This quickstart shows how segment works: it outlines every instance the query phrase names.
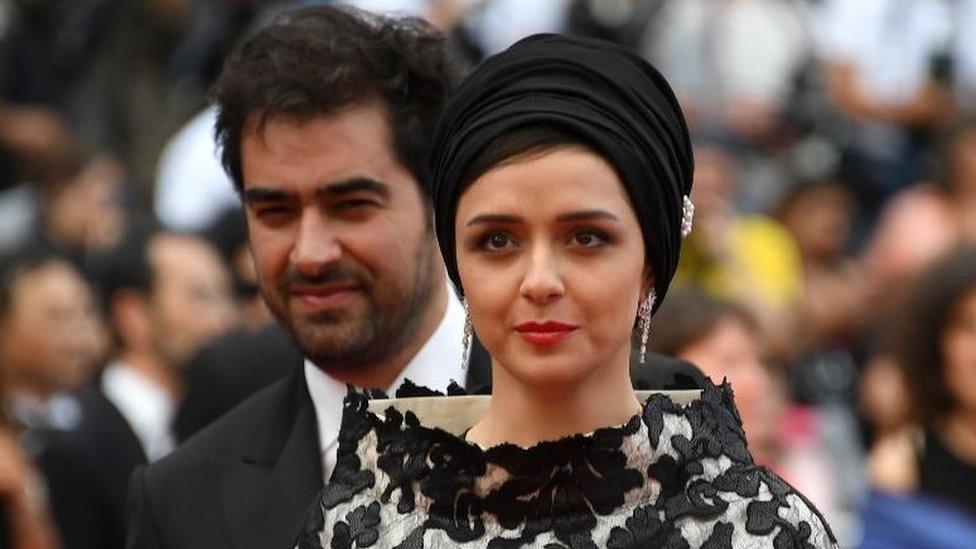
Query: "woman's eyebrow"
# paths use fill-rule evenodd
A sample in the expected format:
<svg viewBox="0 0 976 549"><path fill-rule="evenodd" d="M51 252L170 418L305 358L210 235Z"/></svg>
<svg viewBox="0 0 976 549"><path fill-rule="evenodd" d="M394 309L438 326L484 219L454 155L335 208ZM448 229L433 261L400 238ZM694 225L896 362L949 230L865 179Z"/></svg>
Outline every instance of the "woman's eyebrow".
<svg viewBox="0 0 976 549"><path fill-rule="evenodd" d="M582 210L563 214L557 216L556 221L562 223L584 221L599 219L614 221L619 221L619 219L616 215L604 210Z"/></svg>
<svg viewBox="0 0 976 549"><path fill-rule="evenodd" d="M503 224L512 224L521 222L522 218L513 215L497 214L481 214L474 217L467 222L467 226L482 224L498 223Z"/></svg>
<svg viewBox="0 0 976 549"><path fill-rule="evenodd" d="M613 221L620 221L617 216L605 210L582 210L561 214L556 218L556 222L563 223L585 221L599 219ZM505 214L481 214L474 217L468 221L467 226L495 223L500 224L513 224L521 222L522 218L518 216Z"/></svg>

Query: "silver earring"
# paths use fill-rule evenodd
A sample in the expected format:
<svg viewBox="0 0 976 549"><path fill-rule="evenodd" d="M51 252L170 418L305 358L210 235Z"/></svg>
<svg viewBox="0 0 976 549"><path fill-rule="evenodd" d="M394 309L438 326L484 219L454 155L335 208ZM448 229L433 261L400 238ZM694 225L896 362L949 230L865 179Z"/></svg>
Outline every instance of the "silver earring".
<svg viewBox="0 0 976 549"><path fill-rule="evenodd" d="M462 344L463 348L462 361L462 369L466 371L467 369L471 350L473 327L471 322L469 309L467 300L463 298L462 302L465 313L465 323Z"/></svg>
<svg viewBox="0 0 976 549"><path fill-rule="evenodd" d="M641 331L641 342L639 352L639 363L645 364L647 343L649 339L651 315L656 301L656 290L652 288L647 297L639 306L638 317L638 324Z"/></svg>
<svg viewBox="0 0 976 549"><path fill-rule="evenodd" d="M683 201L682 216L680 232L683 239L688 236L692 230L695 210L695 205L688 196L683 196Z"/></svg>

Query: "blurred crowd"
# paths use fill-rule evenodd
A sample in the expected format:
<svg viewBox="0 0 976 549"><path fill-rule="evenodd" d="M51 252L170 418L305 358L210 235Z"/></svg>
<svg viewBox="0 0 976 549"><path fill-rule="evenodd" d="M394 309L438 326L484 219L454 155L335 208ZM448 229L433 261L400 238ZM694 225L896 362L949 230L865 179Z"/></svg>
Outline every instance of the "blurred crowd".
<svg viewBox="0 0 976 549"><path fill-rule="evenodd" d="M753 454L815 501L845 546L907 547L920 538L935 547L962 547L976 539L976 37L976 0L358 0L359 8L424 16L448 33L460 61L471 65L530 33L559 31L613 40L650 59L672 83L689 119L695 144L695 228L684 244L676 287L652 323L651 348L693 362L715 381L732 383ZM254 27L293 3L273 0L0 0L0 546L18 548L121 547L127 475L139 464L156 460L249 394L285 373L299 353L277 327L259 297L237 197L215 154L207 92L229 50ZM78 490L79 479L96 479L101 491Z"/></svg>

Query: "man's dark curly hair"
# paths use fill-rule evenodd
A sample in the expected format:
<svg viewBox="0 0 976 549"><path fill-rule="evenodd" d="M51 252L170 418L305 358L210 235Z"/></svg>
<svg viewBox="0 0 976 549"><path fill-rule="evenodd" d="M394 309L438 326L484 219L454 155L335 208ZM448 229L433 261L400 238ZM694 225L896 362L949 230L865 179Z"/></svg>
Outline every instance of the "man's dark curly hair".
<svg viewBox="0 0 976 549"><path fill-rule="evenodd" d="M245 131L261 130L268 121L279 116L301 119L336 113L344 108L375 99L381 99L387 107L394 152L423 188L430 142L438 118L456 80L456 69L448 54L447 43L440 32L420 18L394 18L375 15L348 7L312 6L287 11L247 40L228 60L212 91L218 110L215 133L223 165L239 193L243 190L241 144Z"/></svg>

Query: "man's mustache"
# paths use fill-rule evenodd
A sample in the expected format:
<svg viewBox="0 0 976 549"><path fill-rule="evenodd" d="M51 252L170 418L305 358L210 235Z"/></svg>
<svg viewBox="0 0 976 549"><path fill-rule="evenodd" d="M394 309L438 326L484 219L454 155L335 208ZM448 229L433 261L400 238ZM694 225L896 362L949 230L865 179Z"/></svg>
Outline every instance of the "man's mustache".
<svg viewBox="0 0 976 549"><path fill-rule="evenodd" d="M280 282L280 288L287 289L296 286L342 285L353 285L358 286L365 290L370 290L372 286L368 275L361 269L343 265L333 265L312 276L307 275L295 268L289 268L284 274Z"/></svg>

